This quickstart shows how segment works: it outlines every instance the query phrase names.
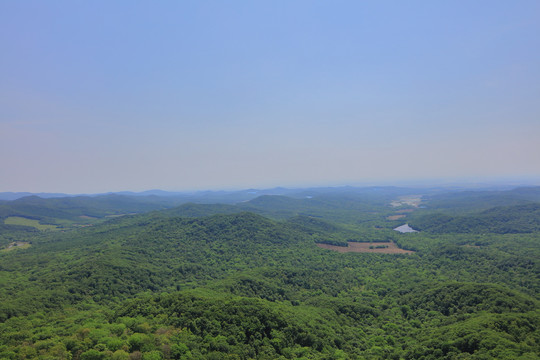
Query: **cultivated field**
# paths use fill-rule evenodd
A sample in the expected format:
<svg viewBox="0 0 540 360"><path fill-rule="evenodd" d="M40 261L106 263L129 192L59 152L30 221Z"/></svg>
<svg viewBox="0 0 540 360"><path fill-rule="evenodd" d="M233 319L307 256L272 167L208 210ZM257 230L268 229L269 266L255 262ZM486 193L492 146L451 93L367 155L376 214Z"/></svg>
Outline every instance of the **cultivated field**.
<svg viewBox="0 0 540 360"><path fill-rule="evenodd" d="M397 247L395 243L391 242L371 242L373 243L365 242L349 242L347 247L331 245L327 244L316 244L318 247L343 253L350 252L373 253L400 254L409 254L414 253L414 251L404 250Z"/></svg>
<svg viewBox="0 0 540 360"><path fill-rule="evenodd" d="M401 214L399 215L395 215L389 216L388 215L387 220L397 220L405 217L407 215Z"/></svg>

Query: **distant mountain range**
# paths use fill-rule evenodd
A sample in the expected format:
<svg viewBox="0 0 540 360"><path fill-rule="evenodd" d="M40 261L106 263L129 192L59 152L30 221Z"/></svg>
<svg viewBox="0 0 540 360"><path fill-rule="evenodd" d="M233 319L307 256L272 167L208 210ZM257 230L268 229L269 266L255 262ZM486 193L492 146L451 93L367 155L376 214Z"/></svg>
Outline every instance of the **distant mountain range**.
<svg viewBox="0 0 540 360"><path fill-rule="evenodd" d="M61 193L41 193L21 192L0 192L0 200L3 200L10 201L29 196L38 196L42 198L49 198L66 197L75 196L77 195L72 195Z"/></svg>
<svg viewBox="0 0 540 360"><path fill-rule="evenodd" d="M192 199L203 200L207 199L216 202L231 202L246 201L264 195L280 195L300 198L322 193L333 193L360 192L364 193L368 192L393 191L401 193L404 191L411 192L415 192L410 189L390 186L378 187L360 187L343 186L339 187L294 188L279 187L267 189L221 190L212 191L178 192L155 189L140 192L126 191L91 194L46 193L16 192L0 192L0 200L10 201L29 196L37 196L41 198L52 198L75 197L85 196L90 197L95 197L107 195L118 195L144 197L152 196L163 197L175 197L189 199L186 201L192 201Z"/></svg>

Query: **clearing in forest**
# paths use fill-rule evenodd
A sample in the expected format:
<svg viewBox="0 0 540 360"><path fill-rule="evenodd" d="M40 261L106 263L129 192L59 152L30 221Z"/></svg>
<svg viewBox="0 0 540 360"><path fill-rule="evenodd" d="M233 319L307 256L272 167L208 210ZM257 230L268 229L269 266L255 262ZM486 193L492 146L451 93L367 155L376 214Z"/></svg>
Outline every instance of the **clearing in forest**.
<svg viewBox="0 0 540 360"><path fill-rule="evenodd" d="M407 215L401 214L399 215L395 215L389 216L388 215L387 220L397 220L405 217Z"/></svg>
<svg viewBox="0 0 540 360"><path fill-rule="evenodd" d="M350 252L373 253L398 254L410 254L415 252L413 251L400 249L395 243L391 242L348 242L348 246L340 246L325 244L316 244L318 247L343 253Z"/></svg>
<svg viewBox="0 0 540 360"><path fill-rule="evenodd" d="M10 216L5 219L4 222L7 225L15 225L28 226L33 227L39 230L56 230L58 226L46 224L40 224L39 220L24 218L25 217L14 216Z"/></svg>
<svg viewBox="0 0 540 360"><path fill-rule="evenodd" d="M420 204L422 200L422 195L408 195L406 196L402 196L398 198L398 199L391 202L391 206L395 207L404 206L411 206L417 208Z"/></svg>
<svg viewBox="0 0 540 360"><path fill-rule="evenodd" d="M16 249L25 249L30 247L31 246L29 242L25 242L20 241L16 242L13 242L8 245L7 248L0 250L0 251L5 252L10 251Z"/></svg>

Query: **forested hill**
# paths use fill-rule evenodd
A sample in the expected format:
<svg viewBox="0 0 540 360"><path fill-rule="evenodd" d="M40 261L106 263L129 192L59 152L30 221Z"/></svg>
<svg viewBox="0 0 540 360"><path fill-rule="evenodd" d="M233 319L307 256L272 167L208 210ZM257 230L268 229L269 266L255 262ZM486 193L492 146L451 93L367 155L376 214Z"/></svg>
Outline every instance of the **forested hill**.
<svg viewBox="0 0 540 360"><path fill-rule="evenodd" d="M505 234L508 233L527 233L540 232L540 203L530 203L530 204L501 207L492 208L479 213L456 216L440 213L430 214L418 217L410 221L410 225L417 230L426 231L434 233L474 233L478 234L493 233Z"/></svg>
<svg viewBox="0 0 540 360"><path fill-rule="evenodd" d="M508 206L540 202L540 187L519 187L511 190L499 191L490 190L492 191L463 191L443 192L432 194L428 194L424 196L424 206L431 210L438 210L450 213L454 213L473 212L485 210L495 207Z"/></svg>
<svg viewBox="0 0 540 360"><path fill-rule="evenodd" d="M197 217L203 217L220 214L232 214L242 212L246 210L234 205L224 204L204 204L188 203L163 211L159 212L163 215L174 217L186 217L190 218Z"/></svg>
<svg viewBox="0 0 540 360"><path fill-rule="evenodd" d="M125 192L88 196L54 196L63 194L40 194L45 197L33 195L22 197L16 197L27 193L3 193L6 199L16 199L9 201L0 200L0 220L12 216L36 220L43 224L53 224L65 227L77 224L88 224L96 222L107 217L167 209L172 209L169 214L175 216L185 216L189 217L246 211L257 213L274 218L282 219L298 215L323 216L337 220L353 220L358 216L353 212L360 211L370 212L375 207L384 207L395 197L415 191L411 189L388 187L370 187L366 188L338 187L331 188L289 189L281 188L262 190L224 191L211 191L191 193L170 193L156 190L140 193Z"/></svg>
<svg viewBox="0 0 540 360"><path fill-rule="evenodd" d="M112 194L108 195L89 197L91 196L48 198L44 199L37 196L30 196L21 198L11 201L0 202L0 217L17 216L41 220L45 222L54 223L59 219L77 221L81 221L81 217L93 217L100 218L111 215L116 215L130 213L137 213L163 209L171 207L166 201L156 196L140 197L134 197Z"/></svg>
<svg viewBox="0 0 540 360"><path fill-rule="evenodd" d="M334 195L328 194L320 194L312 197L294 198L285 196L267 195L256 198L247 202L236 204L241 208L277 219L285 219L300 215L348 223L352 223L357 222L360 218L364 220L371 220L376 219L375 212L385 210L390 202L391 197L383 192L372 194L371 192L367 194L357 193L340 193Z"/></svg>
<svg viewBox="0 0 540 360"><path fill-rule="evenodd" d="M65 233L50 233L34 240L28 250L3 253L3 259L11 259L0 264L2 272L22 275L22 279L40 279L37 283L31 282L26 292L35 289L36 293L23 299L13 298L0 304L0 320L25 311L25 304L31 308L50 307L49 301L44 299L42 290L69 291L57 295L59 299L77 301L87 296L96 296L100 299L132 295L149 290L175 289L186 282L221 278L230 271L259 266L279 254L313 244L308 235L251 213L241 213L192 219L139 216L119 218L106 224ZM21 284L17 281L11 284L17 288Z"/></svg>
<svg viewBox="0 0 540 360"><path fill-rule="evenodd" d="M401 235L392 229L397 220L387 219L396 213L412 221L416 213L426 217L431 210L389 203L391 195L349 196L340 192L334 197L328 195L294 198L273 195L234 205L185 204L176 208L119 217L109 217L85 227L51 230L11 224L0 226L0 359L70 359L74 360L109 359L407 359L536 359L540 351L540 262L540 232L531 227L528 233L437 234L427 231ZM393 241L400 247L414 251L409 254L375 253L340 253L318 247L315 242L336 243L345 249L348 241ZM515 216L506 220L516 225L539 211L526 205L509 211ZM510 210L496 208L476 215L495 220ZM70 212L62 202L54 210ZM111 203L111 211L121 211Z"/></svg>

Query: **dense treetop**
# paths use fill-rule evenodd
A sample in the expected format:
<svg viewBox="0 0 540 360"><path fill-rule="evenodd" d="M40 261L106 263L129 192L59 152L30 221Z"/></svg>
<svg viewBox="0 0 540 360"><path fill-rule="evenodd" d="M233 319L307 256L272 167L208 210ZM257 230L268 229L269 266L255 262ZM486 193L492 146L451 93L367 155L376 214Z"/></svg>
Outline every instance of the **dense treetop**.
<svg viewBox="0 0 540 360"><path fill-rule="evenodd" d="M104 212L126 210L103 205L101 218L79 223L76 216L55 218L54 214L64 214L65 208L58 206L58 213L48 211L55 203L46 203L41 213L33 208L14 208L11 200L2 204L6 219L15 217L57 224L57 230L41 229L31 222L0 227L0 359L462 359L536 359L540 353L540 242L538 202L505 206L452 214L442 208L432 209L428 199L416 207L409 204L412 191L396 194L394 189L385 193L352 193L348 190L293 197L272 195L238 204L186 204L168 209L107 218ZM332 243L347 246L347 241L392 241L402 248L416 251L410 255L363 253L339 253L317 247L316 243ZM400 234L391 229L407 221L421 232ZM85 202L69 210L73 215L88 207Z"/></svg>

